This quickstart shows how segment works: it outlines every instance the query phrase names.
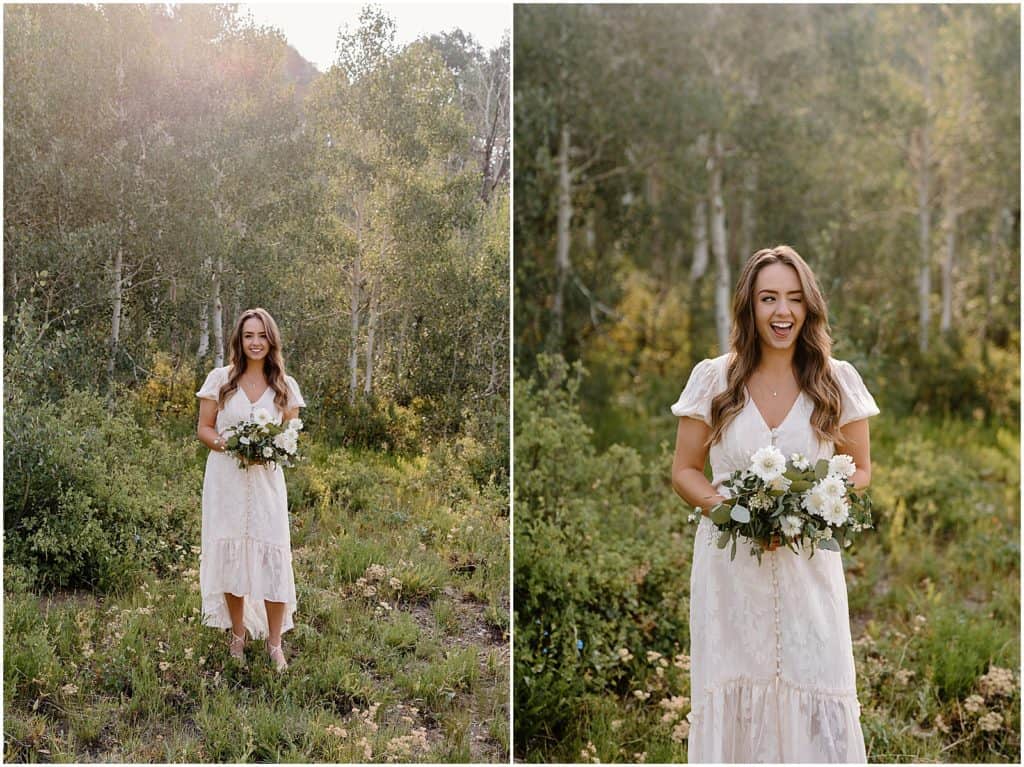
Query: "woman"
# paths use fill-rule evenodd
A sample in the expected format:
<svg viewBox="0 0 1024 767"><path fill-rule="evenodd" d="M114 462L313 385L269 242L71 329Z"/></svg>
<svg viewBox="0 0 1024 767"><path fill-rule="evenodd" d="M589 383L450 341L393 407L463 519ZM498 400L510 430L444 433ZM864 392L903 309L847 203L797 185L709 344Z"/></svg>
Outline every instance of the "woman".
<svg viewBox="0 0 1024 767"><path fill-rule="evenodd" d="M706 515L724 496L718 486L731 472L748 467L751 454L768 443L776 446L787 456L797 452L816 460L841 452L852 456L858 468L851 480L859 490L868 486L871 475L868 418L880 412L852 365L831 358L826 305L814 275L796 251L786 245L755 252L742 271L734 298L731 353L698 363L672 411L679 419L672 474L675 491L703 514L697 531L692 569L690 610L692 707L689 752L690 762L866 762L859 715L842 555L825 550L797 555L773 540L762 562L740 549L732 562L729 551L712 545L714 526ZM709 453L714 478L708 483L703 470Z"/></svg>
<svg viewBox="0 0 1024 767"><path fill-rule="evenodd" d="M280 672L288 666L281 645L281 633L292 628L296 599L290 544L286 487L281 468L254 463L242 469L233 456L225 454L225 431L242 420L253 420L258 410L265 409L278 424L296 417L305 404L296 381L285 373L278 327L267 310L256 308L245 311L238 320L230 338L230 365L212 370L196 397L201 398L198 437L210 449L203 486L200 576L204 625L231 629L230 655L244 663L245 630L254 638L266 637L270 658Z"/></svg>

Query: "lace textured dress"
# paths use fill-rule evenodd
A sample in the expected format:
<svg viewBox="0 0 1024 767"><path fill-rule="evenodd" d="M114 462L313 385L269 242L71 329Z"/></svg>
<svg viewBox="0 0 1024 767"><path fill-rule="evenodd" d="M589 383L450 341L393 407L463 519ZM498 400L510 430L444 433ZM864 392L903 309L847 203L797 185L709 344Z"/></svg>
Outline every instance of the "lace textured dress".
<svg viewBox="0 0 1024 767"><path fill-rule="evenodd" d="M696 535L691 576L690 614L692 711L688 753L690 763L867 762L859 716L845 579L841 554L819 549L812 559L783 547L764 555L761 566L740 538L734 562L729 560L729 550L716 548L713 525L707 517L701 517ZM778 428L770 429L748 394L745 406L709 451L715 487L734 471L747 468L753 452L772 443L787 457L798 452L814 460L833 456L833 443L820 443L809 424L814 404L802 391ZM673 414L710 422L710 400L726 388L728 355L699 362L672 410ZM841 425L878 414L879 409L851 364L833 359L831 364L842 393Z"/></svg>
<svg viewBox="0 0 1024 767"><path fill-rule="evenodd" d="M205 471L202 501L202 529L200 563L200 581L204 625L220 628L232 628L224 593L244 596L244 626L255 639L268 636L268 623L264 600L286 603L281 633L293 628L292 615L297 605L292 563L286 489L283 469L253 465L244 471L232 455L210 450ZM255 403L250 401L240 386L217 413L216 428L220 433L243 420L251 420L255 411L260 408L267 410L275 423L281 424L283 414L274 403L274 392L269 387ZM222 385L227 382L230 366L213 369L196 396L216 401ZM286 410L305 406L297 382L285 375L289 396Z"/></svg>

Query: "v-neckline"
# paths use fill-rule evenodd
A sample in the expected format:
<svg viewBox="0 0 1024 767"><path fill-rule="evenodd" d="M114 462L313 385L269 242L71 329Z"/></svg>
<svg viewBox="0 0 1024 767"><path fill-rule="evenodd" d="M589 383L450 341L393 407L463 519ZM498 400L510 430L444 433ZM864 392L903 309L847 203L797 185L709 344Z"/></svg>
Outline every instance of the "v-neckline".
<svg viewBox="0 0 1024 767"><path fill-rule="evenodd" d="M750 392L748 388L744 385L744 390L746 394L748 401L752 406L764 426L771 432L776 432L785 425L795 410L800 400L804 393L802 389L798 391L797 397L796 397L783 418L775 428L771 427L764 416Z"/></svg>
<svg viewBox="0 0 1024 767"><path fill-rule="evenodd" d="M270 387L268 385L255 401L249 399L248 395L240 385L237 390L241 392L247 401L250 406L254 406L260 402L266 394Z"/></svg>

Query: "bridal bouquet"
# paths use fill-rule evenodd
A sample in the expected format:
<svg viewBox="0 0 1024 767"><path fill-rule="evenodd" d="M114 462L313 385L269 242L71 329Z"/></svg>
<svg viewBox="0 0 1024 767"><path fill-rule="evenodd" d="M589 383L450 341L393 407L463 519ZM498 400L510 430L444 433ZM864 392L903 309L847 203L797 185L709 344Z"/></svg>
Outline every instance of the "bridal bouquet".
<svg viewBox="0 0 1024 767"><path fill-rule="evenodd" d="M820 459L814 464L800 454L792 454L788 461L776 447L766 445L753 454L749 469L733 472L723 484L732 496L710 509L709 518L720 531L717 544L720 549L732 543L730 558L735 558L737 537L742 536L751 542L751 552L761 563L761 556L774 537L797 554L805 546L809 546L812 557L816 547L837 552L851 543L854 534L872 527L871 500L867 493L856 494L849 479L857 469L850 455L838 454L829 459ZM698 519L701 510L698 506L691 520Z"/></svg>
<svg viewBox="0 0 1024 767"><path fill-rule="evenodd" d="M226 432L226 452L233 454L238 461L241 468L247 470L251 464L291 467L302 458L298 453L298 442L299 432L303 427L303 422L298 418L291 419L286 425L278 425L272 422L272 415L265 408L257 408L253 414L253 420L241 421Z"/></svg>

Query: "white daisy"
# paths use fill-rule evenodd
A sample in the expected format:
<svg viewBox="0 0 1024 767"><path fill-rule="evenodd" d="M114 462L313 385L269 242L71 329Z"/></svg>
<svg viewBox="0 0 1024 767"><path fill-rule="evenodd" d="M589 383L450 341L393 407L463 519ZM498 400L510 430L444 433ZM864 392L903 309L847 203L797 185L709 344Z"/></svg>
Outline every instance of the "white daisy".
<svg viewBox="0 0 1024 767"><path fill-rule="evenodd" d="M837 476L827 476L816 484L812 490L817 490L823 494L826 498L840 499L844 498L846 494L846 486L844 480Z"/></svg>
<svg viewBox="0 0 1024 767"><path fill-rule="evenodd" d="M806 457L799 453L794 453L790 456L789 460L798 471L807 471L810 467L810 463Z"/></svg>
<svg viewBox="0 0 1024 767"><path fill-rule="evenodd" d="M849 517L849 507L847 501L843 498L826 498L822 508L822 516L830 525L839 526L845 524Z"/></svg>
<svg viewBox="0 0 1024 767"><path fill-rule="evenodd" d="M750 470L765 482L770 482L783 474L785 470L785 459L782 453L776 448L772 446L766 446L755 452L751 459Z"/></svg>
<svg viewBox="0 0 1024 767"><path fill-rule="evenodd" d="M820 517L822 514L822 508L825 501L826 497L816 485L804 494L801 500L802 507L810 513Z"/></svg>
<svg viewBox="0 0 1024 767"><path fill-rule="evenodd" d="M264 408L257 408L253 413L253 418L254 422L261 426L264 426L272 420L271 414Z"/></svg>
<svg viewBox="0 0 1024 767"><path fill-rule="evenodd" d="M273 449L269 446L263 448L262 452L264 457L269 458L273 457L274 453Z"/></svg>
<svg viewBox="0 0 1024 767"><path fill-rule="evenodd" d="M856 466L851 456L844 454L836 454L829 460L828 471L828 476L837 476L846 479L852 476L856 470Z"/></svg>
<svg viewBox="0 0 1024 767"><path fill-rule="evenodd" d="M802 528L802 521L800 517L795 515L783 515L780 520L782 534L789 538L793 538L799 534Z"/></svg>

